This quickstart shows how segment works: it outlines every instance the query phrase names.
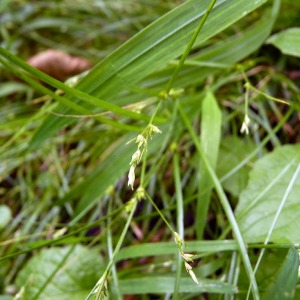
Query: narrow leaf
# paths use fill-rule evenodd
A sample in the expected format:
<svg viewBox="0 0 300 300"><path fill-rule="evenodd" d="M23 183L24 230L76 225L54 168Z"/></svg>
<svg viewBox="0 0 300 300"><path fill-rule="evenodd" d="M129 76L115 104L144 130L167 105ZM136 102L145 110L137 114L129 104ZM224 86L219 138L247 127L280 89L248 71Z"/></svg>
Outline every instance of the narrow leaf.
<svg viewBox="0 0 300 300"><path fill-rule="evenodd" d="M92 95L109 101L123 90L127 89L155 71L161 69L171 60L176 58L183 53L197 25L210 3L210 0L199 1L197 0L190 0L170 12L159 19L143 30L94 67L90 73L77 85L78 89ZM263 0L253 1L243 0L229 1L219 0L215 5L204 27L201 31L195 44L198 45L218 33L261 5L266 2ZM32 141L32 145L36 146L67 124L71 124L74 120L58 118L54 116L49 116L36 134ZM61 106L56 112L66 114L71 111ZM74 97L71 101L78 101Z"/></svg>
<svg viewBox="0 0 300 300"><path fill-rule="evenodd" d="M161 242L157 243L148 243L126 247L122 249L119 253L117 257L117 261L132 258L142 257L149 256L173 255L178 253L178 246L173 242ZM238 246L236 240L224 240L220 241L191 241L186 243L186 248L189 252L193 252L202 253L206 252L210 253L226 251L234 251L238 250Z"/></svg>
<svg viewBox="0 0 300 300"><path fill-rule="evenodd" d="M201 143L205 154L212 168L215 169L217 161L218 156L218 152L221 134L221 124L222 118L220 109L216 100L212 92L208 91L204 99L202 104L201 125ZM201 160L200 175L200 181L199 186L200 194L198 198L197 207L196 220L196 224L198 239L202 238L203 233L206 222L206 218L208 210L210 200L211 192L213 185L212 181L202 161Z"/></svg>
<svg viewBox="0 0 300 300"><path fill-rule="evenodd" d="M175 277L171 275L172 276L160 276L142 277L129 279L125 279L119 280L119 287L122 294L159 294L172 293L174 288ZM190 277L184 278L183 276L180 281L179 292L184 293L210 293L233 294L237 292L235 287L227 283L218 280L204 279L199 279L199 284L195 284Z"/></svg>

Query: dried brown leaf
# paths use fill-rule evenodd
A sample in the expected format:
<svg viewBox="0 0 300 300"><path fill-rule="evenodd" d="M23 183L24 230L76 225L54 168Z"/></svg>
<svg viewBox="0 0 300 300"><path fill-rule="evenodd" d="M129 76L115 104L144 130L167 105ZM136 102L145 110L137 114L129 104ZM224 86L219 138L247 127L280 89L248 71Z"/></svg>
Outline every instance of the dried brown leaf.
<svg viewBox="0 0 300 300"><path fill-rule="evenodd" d="M90 68L91 68L91 63L87 59L80 57L75 57L68 54L64 52L52 49L50 49L39 53L30 58L27 62L30 65L51 76L61 81L65 81L68 78L75 75L80 73Z"/></svg>

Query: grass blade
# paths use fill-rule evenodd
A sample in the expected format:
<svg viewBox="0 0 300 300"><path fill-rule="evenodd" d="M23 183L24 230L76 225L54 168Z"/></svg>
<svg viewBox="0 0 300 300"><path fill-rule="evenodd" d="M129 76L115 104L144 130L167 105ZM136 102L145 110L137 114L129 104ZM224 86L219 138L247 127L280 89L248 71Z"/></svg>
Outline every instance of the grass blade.
<svg viewBox="0 0 300 300"><path fill-rule="evenodd" d="M197 0L190 0L181 5L159 19L143 30L95 66L88 75L84 77L77 87L78 89L96 97L99 97L108 101L124 90L137 83L147 76L156 71L163 68L170 60L174 59L183 53L199 22L210 3L210 0L199 1ZM229 1L219 0L216 3L208 19L196 40L195 45L199 45L209 38L215 35L264 3L265 0L258 1L238 0L233 2ZM63 119L53 116L49 116L37 132L32 141L32 145L40 144L44 140L66 125L70 124L75 121ZM61 106L56 112L66 114L71 112ZM73 102L78 99L71 98Z"/></svg>
<svg viewBox="0 0 300 300"><path fill-rule="evenodd" d="M179 105L179 110L182 117L196 147L199 155L201 158L213 183L222 205L236 239L239 247L240 253L242 257L247 274L252 285L252 292L254 299L259 300L259 293L258 288L253 270L250 261L245 244L238 226L234 215L229 202L219 180L216 175L207 158L200 143L199 144L198 138L193 129L188 118L180 106Z"/></svg>

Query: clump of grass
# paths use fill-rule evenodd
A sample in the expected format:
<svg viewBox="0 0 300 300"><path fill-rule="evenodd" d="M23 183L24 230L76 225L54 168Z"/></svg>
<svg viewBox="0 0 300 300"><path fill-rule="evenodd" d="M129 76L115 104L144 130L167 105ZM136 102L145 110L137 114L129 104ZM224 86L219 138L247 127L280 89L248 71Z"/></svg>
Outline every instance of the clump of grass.
<svg viewBox="0 0 300 300"><path fill-rule="evenodd" d="M297 295L298 250L293 243L298 243L296 212L298 189L299 152L297 131L299 90L289 68L291 61L299 67L299 62L277 52L278 59L273 58L269 51L278 51L262 44L272 33L275 22L277 31L285 27L279 9L279 0L271 8L258 1L239 0L235 3L186 1L181 6L173 1L129 1L97 1L80 5L81 1L39 2L22 5L16 1L4 1L0 6L3 42L0 49L1 75L1 133L0 159L1 201L0 212L4 217L0 227L1 241L0 295L7 298L40 299L67 297L85 299L121 299L125 296L148 299L155 293L159 299L192 299L205 293L211 299L219 298L268 299L274 295ZM96 64L91 71L74 79L77 84L62 83L28 66L21 61L46 48L53 48L85 57ZM291 227L290 215L296 218ZM290 1L283 1L287 8Z"/></svg>

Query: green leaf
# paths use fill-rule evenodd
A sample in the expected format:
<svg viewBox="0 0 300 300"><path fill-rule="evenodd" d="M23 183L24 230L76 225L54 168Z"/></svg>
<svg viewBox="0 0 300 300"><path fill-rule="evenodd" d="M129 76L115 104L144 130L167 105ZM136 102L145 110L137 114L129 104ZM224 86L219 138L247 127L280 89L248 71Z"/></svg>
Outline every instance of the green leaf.
<svg viewBox="0 0 300 300"><path fill-rule="evenodd" d="M247 242L263 242L266 238L279 206L288 188L290 182L300 162L300 145L287 145L276 149L271 153L266 155L256 163L255 167L250 173L250 177L249 182L245 190L241 193L236 211L237 220L241 231L244 237ZM289 192L287 200L277 222L271 237L271 241L276 242L287 242L300 243L299 233L300 221L300 204L299 200L300 188L300 178L298 177Z"/></svg>
<svg viewBox="0 0 300 300"><path fill-rule="evenodd" d="M165 15L140 32L135 36L94 67L88 75L78 84L77 88L82 91L92 95L109 101L123 90L139 82L144 78L154 72L164 67L171 60L176 58L183 53L197 25L210 3L210 0L190 0ZM253 1L245 0L237 0L233 2L220 0L215 5L203 29L199 35L195 45L199 45L209 38L215 35L267 1L263 0ZM32 141L32 146L37 146L42 142L64 126L73 122L74 120L58 118L57 116L49 116L37 132ZM65 114L70 113L70 111L61 105L57 112ZM71 101L78 101L75 97Z"/></svg>
<svg viewBox="0 0 300 300"><path fill-rule="evenodd" d="M95 167L93 171L79 184L72 189L64 198L60 199L57 204L61 205L75 198L82 197L80 202L76 209L75 213L76 217L80 218L88 211L89 211L102 195L106 192L107 188L111 185L127 171L129 170L129 163L132 155L137 147L135 143L125 144L133 138L132 134L127 134L110 145L109 149L105 153L103 161Z"/></svg>
<svg viewBox="0 0 300 300"><path fill-rule="evenodd" d="M273 276L268 282L267 288L263 295L262 300L283 300L294 299L294 293L298 278L299 255L297 249L293 246L291 246L277 271Z"/></svg>
<svg viewBox="0 0 300 300"><path fill-rule="evenodd" d="M0 98L3 97L5 97L14 93L23 92L27 92L31 91L31 88L28 86L22 83L12 82L8 82L4 83L1 83L0 86Z"/></svg>
<svg viewBox="0 0 300 300"><path fill-rule="evenodd" d="M62 300L67 299L76 299L81 300L85 298L95 283L99 278L104 269L101 257L96 250L88 250L79 245L75 247L68 246L61 248L55 247L43 250L28 261L24 268L19 272L16 283L19 288L24 287L23 299L33 300L34 299L41 299L45 300L50 299Z"/></svg>
<svg viewBox="0 0 300 300"><path fill-rule="evenodd" d="M218 153L219 145L221 134L221 127L222 117L220 109L218 105L217 101L212 92L208 91L204 99L202 104L201 125L201 143L203 150L207 157L213 169L215 169L218 157Z"/></svg>
<svg viewBox="0 0 300 300"><path fill-rule="evenodd" d="M160 256L165 255L169 256L178 253L178 249L177 245L173 242L161 242L157 243L148 243L130 246L121 249L116 259L116 261L135 258L139 257L152 256ZM187 251L191 252L204 253L216 253L224 251L234 251L238 250L238 246L236 240L224 240L220 241L187 241L186 246Z"/></svg>
<svg viewBox="0 0 300 300"><path fill-rule="evenodd" d="M271 44L278 48L282 53L293 56L300 57L300 28L289 28L271 36L267 41L267 44Z"/></svg>
<svg viewBox="0 0 300 300"><path fill-rule="evenodd" d="M47 28L57 27L61 28L63 27L67 28L71 28L74 30L82 29L82 25L77 21L74 18L73 20L69 18L62 18L56 17L58 18L50 17L52 18L46 17L39 17L39 18L32 21L28 22L22 26L21 31L22 33L31 32L38 29Z"/></svg>
<svg viewBox="0 0 300 300"><path fill-rule="evenodd" d="M158 276L144 277L125 279L119 280L119 286L121 294L156 294L173 293L174 289L175 279L175 275L169 276ZM198 278L199 282L198 286L190 277L182 277L180 280L179 292L190 293L197 293L197 294L206 292L209 293L233 294L237 292L236 288L229 284L219 280L205 279L199 279Z"/></svg>
<svg viewBox="0 0 300 300"><path fill-rule="evenodd" d="M78 88L91 92L95 95L107 98L109 98L118 91L139 81L146 76L157 70L162 68L166 63L182 54L202 16L203 16L211 1L209 0L204 0L200 2L197 0L190 0L181 5L151 24L101 62L79 83ZM219 0L215 5L203 29L200 33L197 39L196 46L213 36L265 2L266 1L254 1L238 0L233 3L227 3L229 1ZM93 83L91 86L91 79Z"/></svg>
<svg viewBox="0 0 300 300"><path fill-rule="evenodd" d="M276 0L271 11L267 10L261 17L259 20L243 31L222 41L204 49L192 60L188 59L176 82L176 86L181 87L188 85L195 84L203 82L207 78L221 71L226 66L231 66L235 64L246 57L261 46L269 36L278 12L280 0ZM160 72L160 83L159 87L162 88L167 84L168 77L172 70L171 65ZM157 74L156 72L151 79L156 80ZM201 67L201 72L199 72L199 67ZM210 64L210 68L206 66Z"/></svg>
<svg viewBox="0 0 300 300"><path fill-rule="evenodd" d="M0 295L0 300L13 300L12 296L4 295Z"/></svg>
<svg viewBox="0 0 300 300"><path fill-rule="evenodd" d="M108 110L115 113L133 118L139 120L150 120L150 117L147 116L140 113L136 113L112 104L92 96L72 87L65 84L34 68L26 63L16 56L11 53L0 47L0 55L10 59L13 63L48 84L69 94L89 104L102 109L103 110ZM89 114L92 112L86 108L71 101L66 97L60 96L42 85L33 80L25 74L21 72L12 66L0 57L0 62L9 69L21 78L26 81L32 85L38 90L50 96L62 104L73 110L82 114ZM103 122L103 117L98 120ZM97 120L100 116L94 116Z"/></svg>
<svg viewBox="0 0 300 300"><path fill-rule="evenodd" d="M215 169L218 157L218 152L221 134L222 117L220 109L218 105L217 101L211 91L208 91L202 103L201 126L201 143L204 152L209 162L213 169ZM208 210L212 188L213 184L207 171L202 162L200 164L200 181L199 186L200 194L198 198L197 206L196 219L196 224L198 239L201 239L203 234L204 228L206 224L206 218Z"/></svg>
<svg viewBox="0 0 300 300"><path fill-rule="evenodd" d="M230 136L224 138L221 143L219 153L219 157L217 167L217 173L220 178L224 177L236 167L250 154L256 149L256 145L249 139L242 139L235 136ZM250 166L255 160L252 159L248 164L242 167L229 177L222 181L222 184L225 189L233 195L237 197L246 186L248 181L248 174L251 169Z"/></svg>
<svg viewBox="0 0 300 300"><path fill-rule="evenodd" d="M82 183L74 187L60 202L60 204L73 200L73 199L83 197L76 210L76 216L80 217L92 207L114 181L127 171L129 162L134 149L134 144L125 146L126 142L133 138L128 134L122 141L116 141L117 147L112 144L109 148L108 155L100 164L96 166L93 172L82 181ZM246 32L244 36L240 34L229 40L216 45L211 49L207 49L202 56L200 54L199 59L202 60L222 62L223 58L226 63L236 63L236 57L240 58L257 48L264 40L269 33L272 27L273 19L265 17ZM51 115L47 117L44 123L35 136L32 142L42 143L43 139L50 136L52 130L55 130L55 126L59 127L67 122L71 122L66 118L62 118ZM190 119L192 120L199 109L199 105L197 104L198 94L197 97L190 97L190 102L187 108ZM180 80L184 80L182 84L189 85L191 81L200 76L198 66L194 71L180 76ZM110 56L106 58L106 65L110 61L111 57L115 57L114 61L118 61L122 56L124 46L118 49ZM131 51L134 53L138 47L136 40L142 39L142 31L139 35L126 43L128 48L128 44L132 45ZM164 135L160 137L156 138L152 141L150 146L155 143L160 148ZM132 94L126 97L127 101L121 100L123 106L132 102ZM166 78L159 73L152 82ZM157 27L156 23L151 25L147 30L153 30ZM169 123L159 128L166 132L165 128L169 128ZM98 84L98 81L95 77L92 82L93 87ZM211 69L208 68L204 75L211 74ZM131 76L139 76L143 73L131 74ZM116 97L114 94L115 90L111 89L112 97ZM156 143L156 139L160 139L160 143ZM156 61L152 61L151 64L156 64ZM168 29L173 25L168 24ZM159 58L164 60L164 55ZM173 26L177 26L175 20ZM105 74L99 74L99 76L105 76ZM113 76L110 80L116 80ZM86 90L89 84L86 82ZM143 77L134 79L140 80ZM216 25L212 23L212 28ZM101 73L101 68L97 71ZM188 77L187 83L184 81ZM157 151L158 147L152 151ZM88 80L86 76L84 81ZM174 14L173 10L170 14ZM184 18L183 14L180 18ZM112 98L116 101L116 98Z"/></svg>
<svg viewBox="0 0 300 300"><path fill-rule="evenodd" d="M9 207L5 205L0 205L0 229L4 228L10 221L12 216L12 215L11 211Z"/></svg>

